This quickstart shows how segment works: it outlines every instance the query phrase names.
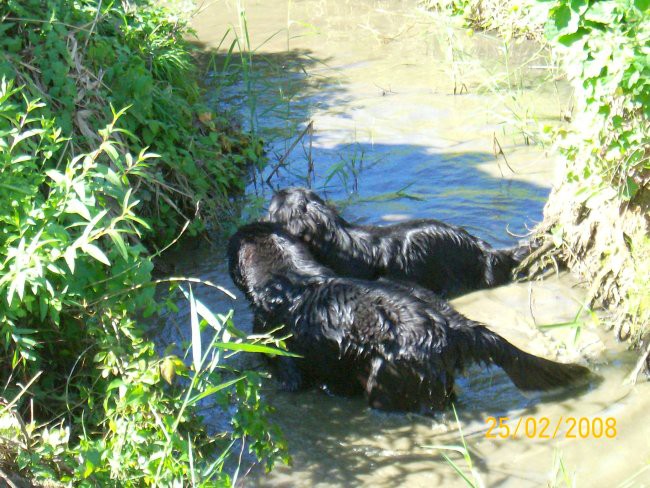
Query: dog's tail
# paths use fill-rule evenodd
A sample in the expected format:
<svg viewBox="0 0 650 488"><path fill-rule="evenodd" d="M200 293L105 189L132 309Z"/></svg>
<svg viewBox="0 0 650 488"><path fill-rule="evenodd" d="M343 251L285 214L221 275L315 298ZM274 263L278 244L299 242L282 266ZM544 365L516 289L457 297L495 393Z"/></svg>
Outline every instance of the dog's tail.
<svg viewBox="0 0 650 488"><path fill-rule="evenodd" d="M591 374L590 370L580 365L559 363L530 354L518 348L500 336L481 324L465 319L466 323L461 326L452 329L458 340L458 346L461 350L461 357L467 362L493 363L502 368L518 388L522 390L548 390L579 383L585 382Z"/></svg>

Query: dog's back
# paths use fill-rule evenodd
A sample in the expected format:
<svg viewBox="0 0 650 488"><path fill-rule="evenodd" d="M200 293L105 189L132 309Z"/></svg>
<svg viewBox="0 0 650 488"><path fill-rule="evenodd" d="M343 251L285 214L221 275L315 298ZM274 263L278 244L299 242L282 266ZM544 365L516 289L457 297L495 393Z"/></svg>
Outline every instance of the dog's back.
<svg viewBox="0 0 650 488"><path fill-rule="evenodd" d="M386 226L358 226L348 223L313 191L301 188L293 188L278 191L274 196L269 207L269 219L283 225L289 233L305 242L316 259L340 275L366 279L386 278L412 282L446 296L453 296L470 291L502 285L512 279L512 271L522 259L525 247L518 248L516 253L511 250L495 250L486 242L472 235L463 228L432 219L419 219Z"/></svg>
<svg viewBox="0 0 650 488"><path fill-rule="evenodd" d="M587 375L589 371L580 366L559 364L525 353L485 327L462 316L447 303L429 291L416 286L410 287L387 280L374 281L337 277L329 270L315 263L303 243L289 235L274 223L244 225L231 240L229 248L230 268L235 282L252 302L258 323L265 323L269 330L285 324L292 336L288 343L290 350L304 356L297 364L307 383L318 382L327 384L333 392L345 394L365 392L372 407L390 410L442 409L449 401L456 371L473 362L495 363L503 368L521 389L547 389L568 384Z"/></svg>

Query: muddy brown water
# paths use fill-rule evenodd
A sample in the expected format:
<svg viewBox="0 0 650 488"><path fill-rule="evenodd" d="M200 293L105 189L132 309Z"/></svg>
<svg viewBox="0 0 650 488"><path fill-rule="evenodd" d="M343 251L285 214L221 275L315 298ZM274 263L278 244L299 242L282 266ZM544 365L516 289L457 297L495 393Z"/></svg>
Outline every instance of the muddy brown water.
<svg viewBox="0 0 650 488"><path fill-rule="evenodd" d="M538 220L553 181L555 164L552 151L526 144L526 125L557 121L570 102L568 90L548 69L547 59L532 45L505 46L501 41L453 27L449 20L418 10L412 1L266 0L262 1L205 3L193 20L200 45L216 54L206 82L242 75L241 63L224 55L236 33L246 48L244 29L249 34L251 57L245 56L244 81L214 94L214 101L238 105L246 126L253 126L266 138L272 161L284 161L270 179L273 164L250 184L245 209L253 216L261 202L268 202L273 188L308 184L342 204L344 216L354 222L378 224L413 218L435 218L461 225L497 246L509 245ZM286 434L294 464L265 473L253 468L240 482L243 486L466 486L464 481L441 455L446 454L470 477L487 486L650 486L650 431L645 415L650 399L649 383L625 384L623 380L634 366L635 356L613 341L588 313L578 338L573 327L543 329L539 326L574 321L586 294L570 275L560 274L542 282L520 283L459 297L452 302L465 315L483 322L525 350L554 359L586 362L603 377L602 383L557 395L521 394L500 370L474 367L458 380L456 408L473 463L474 475L460 454L439 447L461 445L459 429L451 411L433 418L371 411L362 400L332 397L319 390L290 395L269 387L265 396L277 409L276 419ZM176 269L223 285L234 291L221 251L195 243L176 256ZM198 290L199 298L214 310L224 312L234 307L236 324L249 329L252 317L241 294L235 302L210 290ZM515 439L488 438L491 417L508 417L507 423L513 430L521 418L524 428ZM166 335L186 334L188 311L169 318ZM615 420L615 435L587 433L585 425L597 427L600 421ZM311 120L314 129L287 152ZM389 198L401 190L407 197ZM500 147L507 157L494 157Z"/></svg>

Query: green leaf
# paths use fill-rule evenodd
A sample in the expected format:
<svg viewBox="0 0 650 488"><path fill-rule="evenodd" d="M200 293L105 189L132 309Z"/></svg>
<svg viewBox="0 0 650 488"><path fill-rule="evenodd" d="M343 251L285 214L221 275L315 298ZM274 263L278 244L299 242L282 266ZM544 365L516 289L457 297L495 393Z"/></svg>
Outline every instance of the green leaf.
<svg viewBox="0 0 650 488"><path fill-rule="evenodd" d="M109 142L106 142L102 144L102 146L103 150L107 153L113 162L115 162L119 160L119 154L113 145Z"/></svg>
<svg viewBox="0 0 650 488"><path fill-rule="evenodd" d="M115 186L119 188L123 186L121 181L119 177L112 169L107 167L103 165L98 165L97 172L103 176L108 182Z"/></svg>
<svg viewBox="0 0 650 488"><path fill-rule="evenodd" d="M81 246L81 250L106 265L110 266L110 262L104 253L96 246L92 244L88 243L83 243Z"/></svg>
<svg viewBox="0 0 650 488"><path fill-rule="evenodd" d="M194 299L191 285L190 284L189 289L190 315L191 327L192 347L193 363L195 370L198 373L201 367L201 359L202 351L201 338L198 315L196 309L196 303Z"/></svg>
<svg viewBox="0 0 650 488"><path fill-rule="evenodd" d="M22 188L12 185L1 183L0 184L0 188L3 188L30 196L33 192L27 189Z"/></svg>
<svg viewBox="0 0 650 488"><path fill-rule="evenodd" d="M66 250L64 254L64 258L72 274L73 272L74 274L75 266L76 252L76 248L73 246L69 246Z"/></svg>
<svg viewBox="0 0 650 488"><path fill-rule="evenodd" d="M569 6L565 5L561 5L552 11L552 16L556 29L561 33L568 28L572 18L572 12ZM572 31L565 33L571 33Z"/></svg>
<svg viewBox="0 0 650 488"><path fill-rule="evenodd" d="M108 384L107 391L110 391L114 389L118 388L123 385L125 385L125 383L122 379L118 378L113 380Z"/></svg>
<svg viewBox="0 0 650 488"><path fill-rule="evenodd" d="M302 356L297 354L271 347L257 344L226 342L216 342L212 345L217 348L226 350L239 351L254 353L260 353L298 358Z"/></svg>
<svg viewBox="0 0 650 488"><path fill-rule="evenodd" d="M14 293L17 293L18 297L22 301L23 297L25 280L26 276L24 272L19 271L12 280L8 292L7 301L10 306L11 304Z"/></svg>
<svg viewBox="0 0 650 488"><path fill-rule="evenodd" d="M558 33L558 34L563 35L572 34L577 31L580 20L580 16L566 5L561 5L552 11L552 18Z"/></svg>
<svg viewBox="0 0 650 488"><path fill-rule="evenodd" d="M557 42L565 46L570 46L580 40L588 34L588 30L580 27L577 31L570 34L561 35L557 38Z"/></svg>
<svg viewBox="0 0 650 488"><path fill-rule="evenodd" d="M33 129L21 133L14 137L14 139L11 146L12 149L21 141L25 139L29 138L35 135L39 135L44 133L46 131L43 129Z"/></svg>
<svg viewBox="0 0 650 488"><path fill-rule="evenodd" d="M175 359L171 357L165 357L160 366L160 373L163 378L167 383L171 385L176 374Z"/></svg>
<svg viewBox="0 0 650 488"><path fill-rule="evenodd" d="M66 180L66 176L58 171L53 169L45 171L47 172L44 173L50 178L57 184L62 182Z"/></svg>
<svg viewBox="0 0 650 488"><path fill-rule="evenodd" d="M192 405L203 399L219 391L229 387L237 383L246 377L242 376L235 379L213 386L209 387L205 390L199 394L191 398L187 404Z"/></svg>
<svg viewBox="0 0 650 488"><path fill-rule="evenodd" d="M650 7L650 0L634 0L634 6L639 10L642 12L646 12Z"/></svg>
<svg viewBox="0 0 650 488"><path fill-rule="evenodd" d="M208 324L213 327L216 331L220 331L223 327L223 322L219 321L215 315L198 299L194 298L196 309L198 314L205 319ZM190 297L181 286L180 288L185 296L189 301Z"/></svg>
<svg viewBox="0 0 650 488"><path fill-rule="evenodd" d="M90 221L92 217L87 207L78 199L74 199L67 202L66 208L66 212L70 213L74 213L78 214L88 221Z"/></svg>
<svg viewBox="0 0 650 488"><path fill-rule="evenodd" d="M130 197L132 192L132 188L128 188L124 196L122 204L122 212L126 214L129 209L130 209L129 202Z"/></svg>
<svg viewBox="0 0 650 488"><path fill-rule="evenodd" d="M616 19L615 11L617 7L616 2L612 1L599 1L593 3L585 13L585 19L590 21L608 25L613 23Z"/></svg>
<svg viewBox="0 0 650 488"><path fill-rule="evenodd" d="M622 188L622 198L627 201L631 200L635 196L639 189L639 185L630 177L628 177L625 183Z"/></svg>
<svg viewBox="0 0 650 488"><path fill-rule="evenodd" d="M108 212L108 210L103 210L96 215L92 219L85 227L83 234L75 241L78 245L83 246L84 241L89 240L90 234L96 225Z"/></svg>
<svg viewBox="0 0 650 488"><path fill-rule="evenodd" d="M39 307L40 317L41 323L46 318L48 307L48 298L42 295L40 296L39 297Z"/></svg>
<svg viewBox="0 0 650 488"><path fill-rule="evenodd" d="M116 229L112 229L107 233L117 248L124 260L128 260L128 252L124 241L120 233Z"/></svg>

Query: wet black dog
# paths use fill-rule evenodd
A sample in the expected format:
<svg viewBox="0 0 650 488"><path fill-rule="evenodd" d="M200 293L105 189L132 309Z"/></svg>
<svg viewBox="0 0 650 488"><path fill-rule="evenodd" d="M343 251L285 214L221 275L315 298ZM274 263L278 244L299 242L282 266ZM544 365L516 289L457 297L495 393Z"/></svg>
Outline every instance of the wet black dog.
<svg viewBox="0 0 650 488"><path fill-rule="evenodd" d="M337 277L331 270L318 264L301 241L287 233L279 224L263 222L242 226L230 240L228 252L230 273L235 284L246 294L255 314L254 326L255 332L270 331L283 324L292 335L288 342L289 350L301 355L302 359L285 359L275 368L280 380L294 390L317 383L326 385L333 393L349 395L365 392L371 406L385 410L430 412L444 408L451 399L455 373L472 363L493 363L503 368L517 387L526 390L545 390L567 385L588 374L588 370L580 365L556 363L524 352L481 324L471 321L456 311L445 301L426 289L408 286L384 280L374 281Z"/></svg>
<svg viewBox="0 0 650 488"><path fill-rule="evenodd" d="M290 233L306 242L316 259L340 275L366 279L386 278L409 281L449 297L474 290L498 286L510 282L513 269L531 252L528 245L498 250L461 228L431 219L416 220L385 226L357 226L349 223L312 191L301 188L279 190L273 197L269 209L269 220L283 225Z"/></svg>

